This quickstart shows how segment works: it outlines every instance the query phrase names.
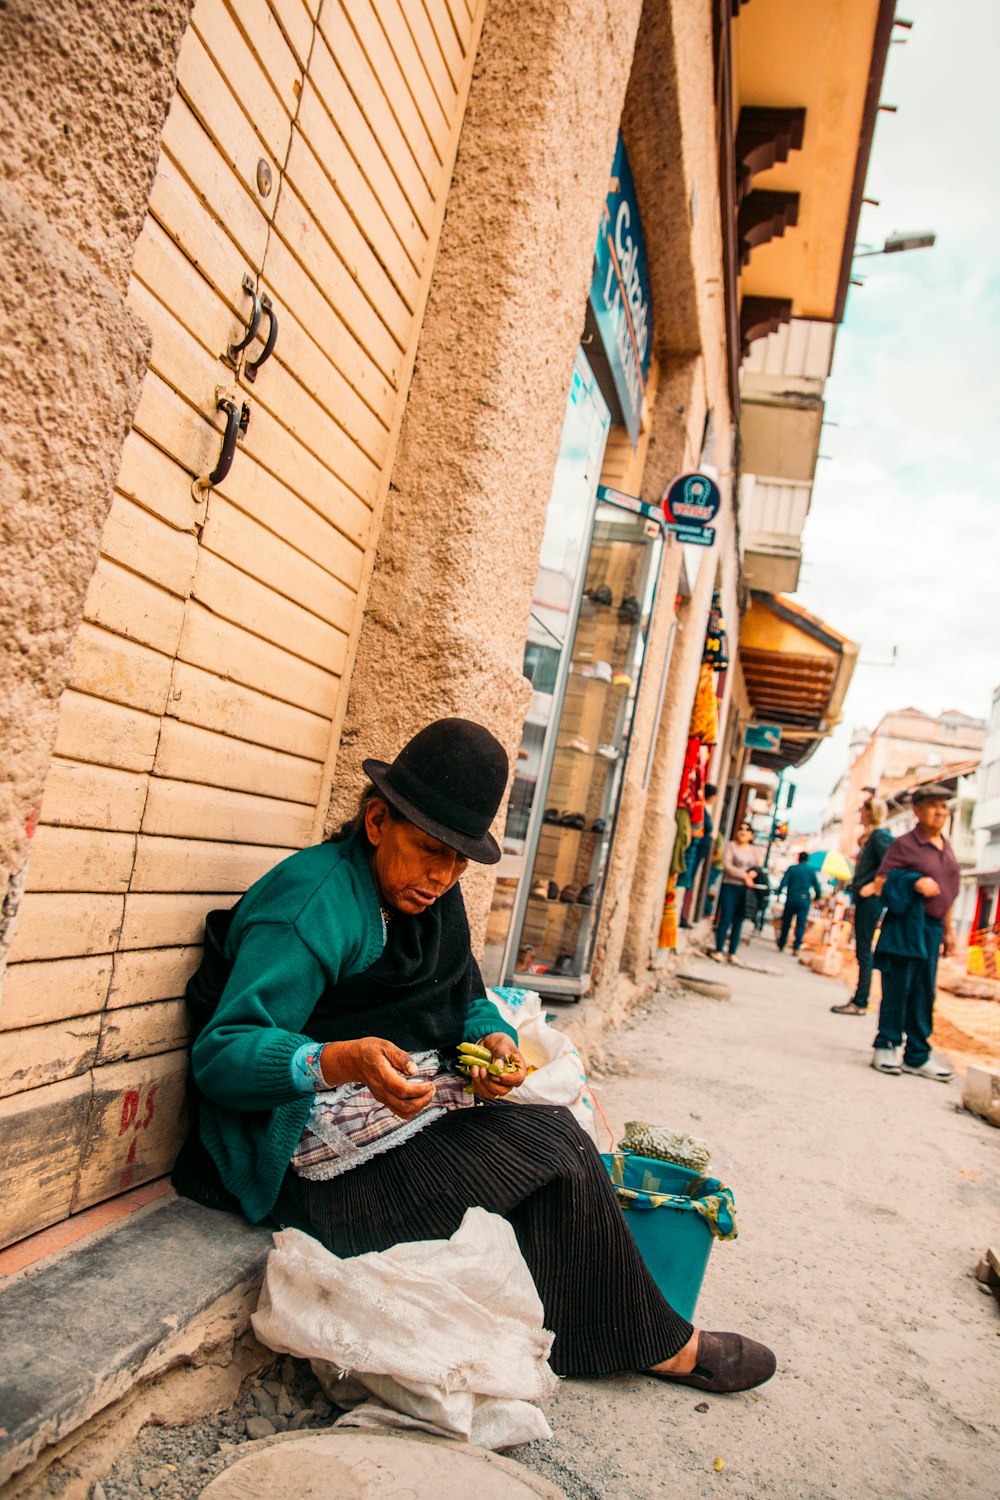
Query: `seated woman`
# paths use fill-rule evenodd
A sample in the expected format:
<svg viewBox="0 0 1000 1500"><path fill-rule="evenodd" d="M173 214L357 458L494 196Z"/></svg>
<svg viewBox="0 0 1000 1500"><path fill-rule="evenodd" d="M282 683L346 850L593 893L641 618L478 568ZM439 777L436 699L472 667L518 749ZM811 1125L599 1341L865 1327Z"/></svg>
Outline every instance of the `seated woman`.
<svg viewBox="0 0 1000 1500"><path fill-rule="evenodd" d="M501 852L488 831L505 791L509 766L503 748L482 725L447 718L421 729L391 764L366 759L367 786L357 816L331 840L288 857L253 886L235 908L224 945L226 984L191 1053L198 1099L197 1136L181 1154L174 1180L179 1192L218 1203L218 1178L248 1219L304 1229L341 1257L382 1250L400 1242L450 1237L472 1205L508 1218L542 1299L547 1327L556 1334L550 1364L563 1376L642 1371L710 1391L744 1390L769 1379L776 1365L770 1350L740 1335L698 1332L665 1301L638 1252L594 1145L564 1108L499 1103L526 1076L515 1034L488 998L470 947L470 933L458 882L470 860L495 864ZM352 1133L347 1102L367 1097L343 1085L363 1085L402 1127L369 1140ZM480 1065L472 1070L473 1099L447 1069L462 1041L475 1041L513 1070L496 1077Z"/></svg>

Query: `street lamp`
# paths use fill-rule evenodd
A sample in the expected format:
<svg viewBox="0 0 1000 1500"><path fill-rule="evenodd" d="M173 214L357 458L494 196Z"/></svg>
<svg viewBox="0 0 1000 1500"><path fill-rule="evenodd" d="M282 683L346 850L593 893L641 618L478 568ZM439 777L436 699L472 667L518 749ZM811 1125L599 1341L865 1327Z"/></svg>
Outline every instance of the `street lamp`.
<svg viewBox="0 0 1000 1500"><path fill-rule="evenodd" d="M936 233L932 231L920 231L902 232L896 231L886 237L882 248L855 252L854 259L878 255L900 253L906 251L932 247L936 241Z"/></svg>

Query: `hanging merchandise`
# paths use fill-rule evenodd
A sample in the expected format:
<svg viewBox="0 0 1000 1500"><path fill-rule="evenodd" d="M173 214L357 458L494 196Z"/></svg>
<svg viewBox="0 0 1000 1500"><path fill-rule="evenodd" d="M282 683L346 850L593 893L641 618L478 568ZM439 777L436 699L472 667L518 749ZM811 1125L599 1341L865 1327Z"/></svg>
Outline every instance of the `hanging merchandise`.
<svg viewBox="0 0 1000 1500"><path fill-rule="evenodd" d="M677 810L675 839L670 866L670 873L675 876L681 875L685 871L687 853L692 841L692 826L690 814L682 808Z"/></svg>
<svg viewBox="0 0 1000 1500"><path fill-rule="evenodd" d="M677 876L672 874L669 878L666 892L661 920L658 945L662 949L675 949L677 944L677 915L676 892Z"/></svg>
<svg viewBox="0 0 1000 1500"><path fill-rule="evenodd" d="M714 670L723 670L729 666L728 647L725 622L723 617L721 601L721 594L718 590L714 593L709 616L703 661L711 665Z"/></svg>
<svg viewBox="0 0 1000 1500"><path fill-rule="evenodd" d="M677 808L686 809L693 823L702 823L704 814L705 757L701 740L692 735L688 740L681 777Z"/></svg>
<svg viewBox="0 0 1000 1500"><path fill-rule="evenodd" d="M716 696L713 667L708 663L703 663L699 671L699 676L690 728L690 736L699 738L704 746L716 745L718 737L718 700Z"/></svg>

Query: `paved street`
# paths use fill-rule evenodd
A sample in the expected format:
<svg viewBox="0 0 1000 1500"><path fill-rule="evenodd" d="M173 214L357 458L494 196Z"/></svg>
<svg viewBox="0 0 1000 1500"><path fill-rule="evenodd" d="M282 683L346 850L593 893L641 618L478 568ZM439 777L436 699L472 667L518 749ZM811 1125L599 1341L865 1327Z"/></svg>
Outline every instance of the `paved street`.
<svg viewBox="0 0 1000 1500"><path fill-rule="evenodd" d="M869 1067L872 1023L829 1013L848 993L840 983L814 975L764 936L743 952L748 961L774 971L764 974L687 959L682 968L733 984L731 1000L715 1000L680 989L659 996L630 1030L609 1036L609 1050L624 1069L597 1082L599 1100L616 1132L627 1119L642 1118L701 1135L714 1146L713 1170L733 1188L740 1213L741 1238L713 1249L697 1315L706 1327L742 1329L775 1347L780 1370L760 1392L717 1398L636 1377L565 1383L547 1409L556 1439L522 1455L573 1496L620 1500L728 1495L763 1500L847 1500L869 1495L902 1500L986 1500L1000 1491L1000 1308L977 1289L971 1270L987 1244L1000 1242L1000 1132L956 1108L961 1087L875 1074Z"/></svg>

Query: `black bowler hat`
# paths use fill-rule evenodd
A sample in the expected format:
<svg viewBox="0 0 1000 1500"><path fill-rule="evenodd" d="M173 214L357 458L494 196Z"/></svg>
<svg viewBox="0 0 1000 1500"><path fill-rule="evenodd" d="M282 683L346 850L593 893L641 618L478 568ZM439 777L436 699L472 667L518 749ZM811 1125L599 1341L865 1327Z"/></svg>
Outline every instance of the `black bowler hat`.
<svg viewBox="0 0 1000 1500"><path fill-rule="evenodd" d="M479 724L458 717L435 721L417 733L403 748L391 764L370 758L363 761L364 770L379 792L412 823L469 859L492 865L501 859L501 850L489 831L506 788L509 767L507 753L491 733Z"/></svg>

